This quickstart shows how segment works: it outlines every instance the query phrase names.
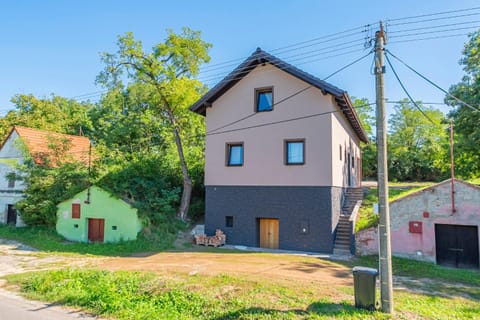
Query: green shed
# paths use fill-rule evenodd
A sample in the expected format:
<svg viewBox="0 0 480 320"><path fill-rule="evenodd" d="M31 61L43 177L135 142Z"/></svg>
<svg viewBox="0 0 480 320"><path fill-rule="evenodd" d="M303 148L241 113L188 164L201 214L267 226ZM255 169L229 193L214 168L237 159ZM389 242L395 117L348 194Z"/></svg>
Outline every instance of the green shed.
<svg viewBox="0 0 480 320"><path fill-rule="evenodd" d="M106 191L93 185L90 189L90 196L88 196L88 189L77 194L73 198L58 204L56 229L59 234L72 241L87 242L117 242L123 240L135 240L142 226L137 214L137 210L124 201L115 197Z"/></svg>

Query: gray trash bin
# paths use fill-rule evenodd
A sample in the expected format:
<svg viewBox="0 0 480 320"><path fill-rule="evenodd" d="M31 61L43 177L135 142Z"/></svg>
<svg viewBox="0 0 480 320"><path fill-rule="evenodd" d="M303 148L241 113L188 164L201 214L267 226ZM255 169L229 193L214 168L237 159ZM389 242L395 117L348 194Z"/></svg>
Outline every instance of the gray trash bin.
<svg viewBox="0 0 480 320"><path fill-rule="evenodd" d="M376 300L376 280L378 273L377 269L357 266L353 268L354 284L355 307L360 308L364 308L370 310L375 310Z"/></svg>

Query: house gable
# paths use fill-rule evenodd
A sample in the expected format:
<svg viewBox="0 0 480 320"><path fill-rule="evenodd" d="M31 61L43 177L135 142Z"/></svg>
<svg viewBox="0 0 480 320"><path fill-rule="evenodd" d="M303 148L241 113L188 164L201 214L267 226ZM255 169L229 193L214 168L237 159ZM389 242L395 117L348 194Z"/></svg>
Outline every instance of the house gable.
<svg viewBox="0 0 480 320"><path fill-rule="evenodd" d="M267 63L291 75L320 90L324 94L331 94L334 98L337 106L348 120L355 133L361 141L368 142L368 138L352 105L350 98L346 92L297 68L266 52L258 48L255 52L214 87L189 109L195 112L206 116L206 109L212 106L214 102L233 87L238 82L246 76L259 65L264 65Z"/></svg>

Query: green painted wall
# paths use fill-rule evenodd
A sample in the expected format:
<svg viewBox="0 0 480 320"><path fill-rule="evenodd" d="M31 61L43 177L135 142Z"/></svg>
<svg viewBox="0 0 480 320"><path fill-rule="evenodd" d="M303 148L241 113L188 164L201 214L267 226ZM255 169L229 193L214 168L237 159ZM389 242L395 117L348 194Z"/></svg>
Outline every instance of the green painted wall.
<svg viewBox="0 0 480 320"><path fill-rule="evenodd" d="M83 191L72 198L58 205L56 231L70 241L88 242L88 218L94 218L105 219L104 226L104 242L117 242L121 240L134 240L141 229L141 222L138 218L137 211L124 201L113 196L99 187L91 186L90 204L84 202L87 198L87 190ZM72 219L72 202L80 203L81 209L81 214L80 219Z"/></svg>

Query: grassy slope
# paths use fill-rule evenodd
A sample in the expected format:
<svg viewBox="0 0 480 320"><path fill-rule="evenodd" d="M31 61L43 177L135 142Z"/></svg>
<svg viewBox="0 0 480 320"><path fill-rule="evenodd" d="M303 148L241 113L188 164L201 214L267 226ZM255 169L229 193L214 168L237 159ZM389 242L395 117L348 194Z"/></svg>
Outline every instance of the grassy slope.
<svg viewBox="0 0 480 320"><path fill-rule="evenodd" d="M378 203L377 188L370 188L369 192L364 198L362 205L359 211L355 227L355 232L362 230L378 224L378 215L373 213L373 204ZM414 186L402 184L390 184L389 191L389 201L393 201L428 187L434 183L421 183Z"/></svg>

